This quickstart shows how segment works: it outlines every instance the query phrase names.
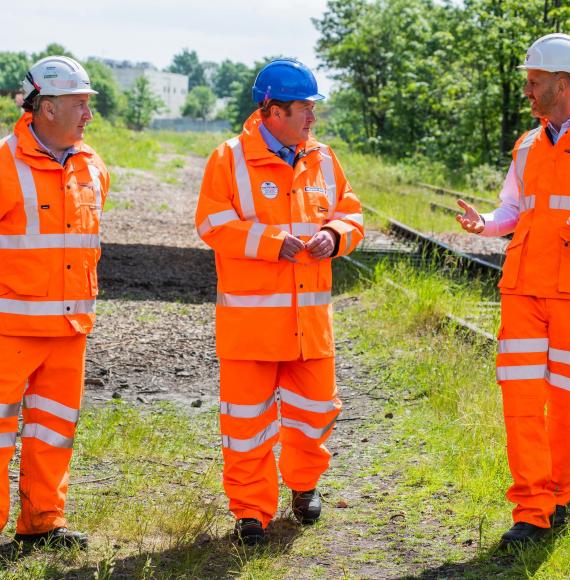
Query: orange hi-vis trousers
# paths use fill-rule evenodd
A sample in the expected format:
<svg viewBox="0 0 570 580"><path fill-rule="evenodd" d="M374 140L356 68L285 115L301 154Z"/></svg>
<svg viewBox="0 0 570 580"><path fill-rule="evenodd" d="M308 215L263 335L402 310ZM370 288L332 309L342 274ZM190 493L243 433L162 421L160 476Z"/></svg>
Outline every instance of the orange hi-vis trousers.
<svg viewBox="0 0 570 580"><path fill-rule="evenodd" d="M284 482L291 490L306 491L315 488L320 477L329 466L330 454L323 444L331 432L342 405L336 394L334 357L303 361L288 361L282 362L221 359L220 364L221 402L220 417L224 463L224 487L230 502L230 509L237 518L257 518L265 528L277 511L278 501L278 479L273 448L279 439L282 445L279 462L279 468ZM278 416L278 399L280 404L280 422Z"/></svg>
<svg viewBox="0 0 570 580"><path fill-rule="evenodd" d="M522 295L502 295L502 323L499 335L499 353L497 357L497 380L502 388L509 464L514 483L507 492L507 498L516 505L512 515L515 522L526 522L545 528L550 527L549 517L557 504L565 506L570 500L570 300L541 298Z"/></svg>
<svg viewBox="0 0 570 580"><path fill-rule="evenodd" d="M25 534L39 533L66 526L64 512L73 442L83 389L84 363L86 335L80 334L72 337L36 337L0 336L0 529L4 527L8 519L10 506L8 468L15 449L20 407L23 403L23 421L19 487L20 491L21 511L17 524L17 532Z"/></svg>

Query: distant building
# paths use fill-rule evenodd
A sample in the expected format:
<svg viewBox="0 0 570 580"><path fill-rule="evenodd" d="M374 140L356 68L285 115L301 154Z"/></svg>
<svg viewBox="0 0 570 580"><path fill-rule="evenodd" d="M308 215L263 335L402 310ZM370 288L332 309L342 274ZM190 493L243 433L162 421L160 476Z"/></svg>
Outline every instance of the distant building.
<svg viewBox="0 0 570 580"><path fill-rule="evenodd" d="M155 119L174 119L182 117L181 110L186 100L188 89L188 76L180 74L160 71L148 62L138 63L91 57L102 62L111 68L118 84L123 91L131 90L135 82L139 77L143 76L149 80L150 87L154 94L164 102L165 108L155 115Z"/></svg>

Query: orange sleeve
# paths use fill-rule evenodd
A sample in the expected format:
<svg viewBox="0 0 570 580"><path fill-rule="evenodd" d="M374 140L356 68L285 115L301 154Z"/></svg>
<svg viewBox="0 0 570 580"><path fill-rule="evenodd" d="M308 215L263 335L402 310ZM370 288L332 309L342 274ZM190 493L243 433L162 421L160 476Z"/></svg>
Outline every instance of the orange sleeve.
<svg viewBox="0 0 570 580"><path fill-rule="evenodd" d="M218 253L227 257L247 259L257 259L275 262L278 260L281 247L286 234L280 228L243 219L235 185L233 161L233 156L229 147L223 143L213 152L206 166L198 201L195 220L198 233L204 242Z"/></svg>
<svg viewBox="0 0 570 580"><path fill-rule="evenodd" d="M337 202L334 213L331 220L326 223L323 227L334 230L338 234L339 238L338 250L335 256L339 256L346 255L352 252L364 237L364 229L362 208L360 202L354 193L334 152L329 148L330 153L333 160L335 176L335 180L337 185Z"/></svg>

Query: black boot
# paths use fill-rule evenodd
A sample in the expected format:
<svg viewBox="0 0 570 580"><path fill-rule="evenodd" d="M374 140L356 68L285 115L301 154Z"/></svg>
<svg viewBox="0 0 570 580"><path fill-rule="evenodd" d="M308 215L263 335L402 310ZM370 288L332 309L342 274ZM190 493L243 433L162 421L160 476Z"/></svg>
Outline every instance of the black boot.
<svg viewBox="0 0 570 580"><path fill-rule="evenodd" d="M515 546L522 547L530 544L539 542L551 533L551 528L544 528L525 522L518 522L513 525L511 529L504 533L498 548L504 549L510 546Z"/></svg>
<svg viewBox="0 0 570 580"><path fill-rule="evenodd" d="M23 543L24 547L28 548L34 546L46 546L57 549L64 548L72 548L76 547L80 549L86 549L88 545L88 539L87 534L75 531L71 531L64 527L59 527L46 532L35 534L15 534L14 539L15 543Z"/></svg>
<svg viewBox="0 0 570 580"><path fill-rule="evenodd" d="M234 534L236 540L247 546L253 546L259 544L264 540L265 534L261 521L254 518L243 518L237 520L235 525Z"/></svg>
<svg viewBox="0 0 570 580"><path fill-rule="evenodd" d="M315 489L307 491L301 492L292 490L292 508L295 518L302 524L306 525L315 523L320 517L322 505L319 492Z"/></svg>

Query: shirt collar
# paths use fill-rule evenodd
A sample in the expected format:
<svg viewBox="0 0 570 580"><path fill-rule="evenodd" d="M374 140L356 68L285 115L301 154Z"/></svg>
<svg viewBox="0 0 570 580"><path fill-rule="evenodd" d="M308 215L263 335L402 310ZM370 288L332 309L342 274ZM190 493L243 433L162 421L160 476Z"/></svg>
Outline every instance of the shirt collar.
<svg viewBox="0 0 570 580"><path fill-rule="evenodd" d="M269 130L261 123L259 127L260 132L265 142L270 150L277 154L284 146L279 140L275 138ZM286 146L293 152L296 150L296 146Z"/></svg>
<svg viewBox="0 0 570 580"><path fill-rule="evenodd" d="M570 117L562 124L559 131L552 125L550 121L548 122L547 126L552 137L555 143L556 143L561 136L570 128Z"/></svg>
<svg viewBox="0 0 570 580"><path fill-rule="evenodd" d="M31 123L28 127L32 135L39 145L47 152L56 160L63 166L68 157L78 152L78 149L75 148L75 146L71 146L64 151L61 156L58 156L43 143L39 138L35 132Z"/></svg>

